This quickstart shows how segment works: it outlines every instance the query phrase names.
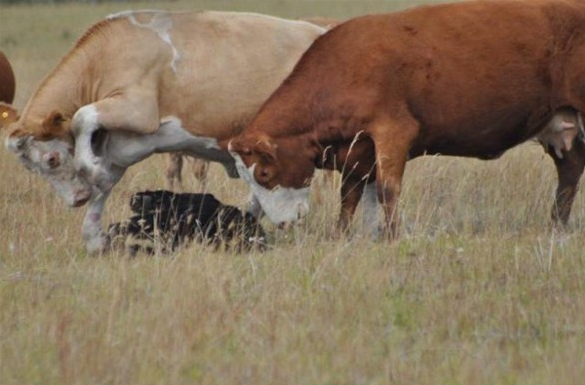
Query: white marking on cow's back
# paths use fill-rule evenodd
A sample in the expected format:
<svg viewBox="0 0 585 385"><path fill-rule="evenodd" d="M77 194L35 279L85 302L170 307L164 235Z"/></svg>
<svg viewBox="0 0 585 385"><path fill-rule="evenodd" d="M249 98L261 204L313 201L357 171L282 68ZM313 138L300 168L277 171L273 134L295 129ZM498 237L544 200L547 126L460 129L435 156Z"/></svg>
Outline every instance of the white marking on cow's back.
<svg viewBox="0 0 585 385"><path fill-rule="evenodd" d="M249 184L252 192L258 200L264 212L273 223L279 224L285 222L294 222L302 218L309 210L309 197L310 189L309 187L298 189L290 188L286 188L279 186L271 190L260 185L253 176L256 163L248 168L237 153L230 152L235 161L236 167L241 178Z"/></svg>
<svg viewBox="0 0 585 385"><path fill-rule="evenodd" d="M320 35L324 34L329 31L330 28L327 28L322 26L305 20L299 19L286 19L271 15L263 14L252 12L231 12L232 14L240 16L244 15L250 17L256 17L260 18L274 21L280 23L290 24L303 25L307 26L316 30L320 30ZM207 12L213 12L212 10Z"/></svg>
<svg viewBox="0 0 585 385"><path fill-rule="evenodd" d="M111 20L119 18L127 18L132 24L141 28L149 29L157 33L164 42L170 46L173 54L173 59L171 62L171 67L176 74L178 70L176 65L180 59L180 55L173 43L171 37L170 32L173 26L173 24L169 13L167 13L155 10L142 10L138 11L124 11L108 16L107 19ZM140 23L135 16L142 13L149 13L153 15L149 23Z"/></svg>
<svg viewBox="0 0 585 385"><path fill-rule="evenodd" d="M139 10L126 10L111 14L107 16L106 15L106 20L112 20L120 18L125 18L134 15L138 13L151 13L156 14L161 12L160 10L152 9L143 9Z"/></svg>

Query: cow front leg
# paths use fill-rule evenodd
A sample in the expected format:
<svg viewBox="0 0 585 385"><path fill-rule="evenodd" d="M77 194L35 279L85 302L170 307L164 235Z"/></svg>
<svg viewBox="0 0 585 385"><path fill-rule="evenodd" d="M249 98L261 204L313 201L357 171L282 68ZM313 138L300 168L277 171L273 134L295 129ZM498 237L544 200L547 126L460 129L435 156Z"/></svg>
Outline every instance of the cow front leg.
<svg viewBox="0 0 585 385"><path fill-rule="evenodd" d="M94 105L88 105L79 109L74 116L72 120L72 131L75 137L75 141L74 162L77 172L91 184L98 187L101 191L109 191L112 186L107 180L107 173L101 159L95 155L92 143L94 135L100 128L99 117L98 111Z"/></svg>
<svg viewBox="0 0 585 385"><path fill-rule="evenodd" d="M375 145L376 157L376 185L378 200L383 208L385 217L384 228L384 235L392 240L398 237L399 218L398 205L401 189L402 180L410 148L419 131L418 122L406 112L397 112L392 119L383 119L374 122L371 128L372 136Z"/></svg>
<svg viewBox="0 0 585 385"><path fill-rule="evenodd" d="M157 101L156 95L137 88L128 90L122 94L83 106L74 115L72 121L72 132L75 138L75 146L74 163L79 173L86 178L89 183L94 185L103 191L110 190L115 183L112 179L108 169L107 160L104 154L96 154L95 151L102 148L102 143L110 133L126 133L130 136L135 137L142 135L147 136L157 131L159 124ZM101 136L97 135L100 128L108 133Z"/></svg>
<svg viewBox="0 0 585 385"><path fill-rule="evenodd" d="M553 148L549 148L547 152L553 160L556 167L558 178L558 183L555 200L551 212L551 217L554 223L565 226L568 222L573 202L579 187L579 182L584 171L585 165L585 144L580 137L574 139L573 145L570 151L563 153L563 158L561 159L557 156Z"/></svg>
<svg viewBox="0 0 585 385"><path fill-rule="evenodd" d="M94 188L94 191L90 200L88 206L82 225L82 236L85 242L87 252L91 254L100 254L106 252L109 248L109 238L103 231L102 221L103 211L110 192L101 192Z"/></svg>
<svg viewBox="0 0 585 385"><path fill-rule="evenodd" d="M109 250L111 245L110 237L104 232L102 222L105 205L110 193L110 189L103 191L94 185L91 198L88 203L88 207L82 225L82 236L86 244L86 249L89 254L100 254ZM121 179L126 169L116 166L110 165L109 170L110 170L109 177L114 185Z"/></svg>

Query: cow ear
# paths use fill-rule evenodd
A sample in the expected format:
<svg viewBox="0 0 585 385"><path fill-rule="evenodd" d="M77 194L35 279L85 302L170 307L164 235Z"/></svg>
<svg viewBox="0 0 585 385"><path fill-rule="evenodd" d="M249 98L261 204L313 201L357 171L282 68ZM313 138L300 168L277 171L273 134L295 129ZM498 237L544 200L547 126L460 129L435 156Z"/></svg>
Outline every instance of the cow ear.
<svg viewBox="0 0 585 385"><path fill-rule="evenodd" d="M17 127L11 131L6 139L5 144L8 149L16 153L19 153L24 151L31 138L32 137L21 128Z"/></svg>
<svg viewBox="0 0 585 385"><path fill-rule="evenodd" d="M59 135L63 129L64 118L61 112L55 110L49 114L42 123L43 133L49 136L59 136Z"/></svg>
<svg viewBox="0 0 585 385"><path fill-rule="evenodd" d="M7 104L3 102L0 102L0 130L7 128L11 124L17 121L19 117L16 109L11 105Z"/></svg>
<svg viewBox="0 0 585 385"><path fill-rule="evenodd" d="M277 145L268 139L264 138L259 141L255 144L254 150L261 158L268 162L276 162L277 158Z"/></svg>
<svg viewBox="0 0 585 385"><path fill-rule="evenodd" d="M234 139L229 141L228 146L228 151L230 152L234 152L238 153L242 155L251 155L251 151L250 146L246 144L244 139Z"/></svg>

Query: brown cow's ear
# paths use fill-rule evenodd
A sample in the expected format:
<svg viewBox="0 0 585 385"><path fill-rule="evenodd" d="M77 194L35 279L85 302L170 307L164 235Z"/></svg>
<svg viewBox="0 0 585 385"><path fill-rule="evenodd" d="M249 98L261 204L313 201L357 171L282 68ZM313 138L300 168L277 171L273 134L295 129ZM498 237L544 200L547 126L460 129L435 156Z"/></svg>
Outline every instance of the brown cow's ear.
<svg viewBox="0 0 585 385"><path fill-rule="evenodd" d="M251 155L251 150L249 146L245 144L243 139L233 139L228 142L228 151L238 153L242 155Z"/></svg>
<svg viewBox="0 0 585 385"><path fill-rule="evenodd" d="M63 129L63 123L65 119L62 114L58 111L54 111L49 114L49 116L43 121L42 126L43 130L43 134L47 136L60 136Z"/></svg>
<svg viewBox="0 0 585 385"><path fill-rule="evenodd" d="M265 160L271 162L275 162L277 159L277 145L266 138L264 138L257 142L254 148L255 152Z"/></svg>
<svg viewBox="0 0 585 385"><path fill-rule="evenodd" d="M30 138L30 134L26 132L20 127L13 127L16 125L14 124L10 126L10 131L6 140L6 145L8 149L14 152L20 152L24 150Z"/></svg>

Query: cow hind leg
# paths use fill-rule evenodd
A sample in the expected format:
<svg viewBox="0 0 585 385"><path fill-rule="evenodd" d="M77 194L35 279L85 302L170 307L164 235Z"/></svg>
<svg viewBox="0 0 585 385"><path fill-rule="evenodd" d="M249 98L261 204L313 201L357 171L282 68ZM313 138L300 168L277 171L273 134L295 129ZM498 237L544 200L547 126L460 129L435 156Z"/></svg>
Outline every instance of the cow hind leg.
<svg viewBox="0 0 585 385"><path fill-rule="evenodd" d="M557 156L553 148L548 148L548 153L552 158L556 167L558 178L558 183L555 200L552 208L551 215L553 222L559 225L566 225L569 219L572 205L579 187L579 182L584 171L585 165L585 142L580 138L575 138L573 145L570 151L564 153L562 159Z"/></svg>

